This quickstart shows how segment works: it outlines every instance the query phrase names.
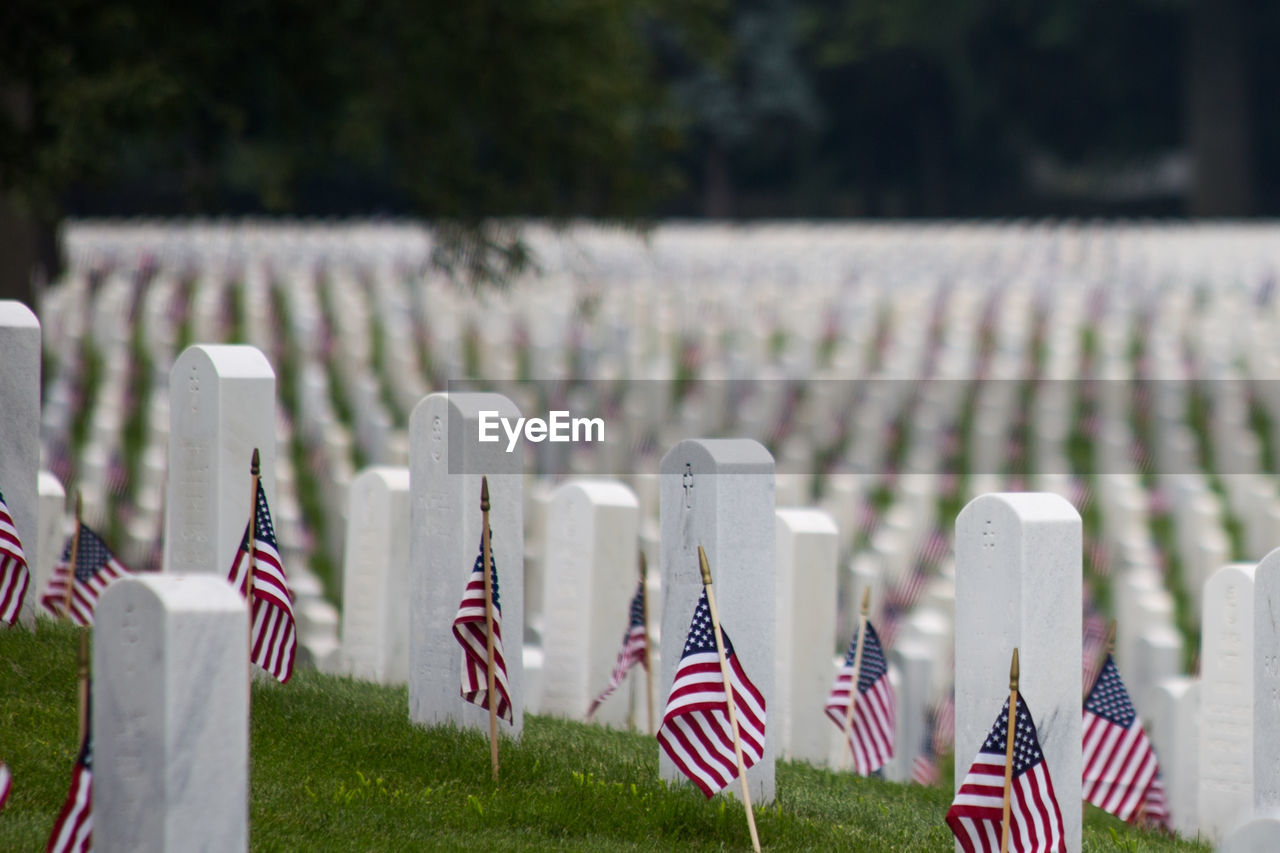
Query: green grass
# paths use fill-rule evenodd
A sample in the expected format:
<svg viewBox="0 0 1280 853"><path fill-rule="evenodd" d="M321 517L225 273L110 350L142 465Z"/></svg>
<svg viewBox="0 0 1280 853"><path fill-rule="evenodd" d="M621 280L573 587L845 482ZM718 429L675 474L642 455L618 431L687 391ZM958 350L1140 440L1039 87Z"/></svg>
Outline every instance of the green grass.
<svg viewBox="0 0 1280 853"><path fill-rule="evenodd" d="M254 850L458 850L470 845L488 851L528 850L607 851L750 849L740 805L720 798L708 802L691 786L666 786L657 780L657 745L650 737L535 716L528 717L521 741L502 740L502 781L491 782L485 736L450 728L422 729L408 723L406 691L305 671L284 687L253 685L250 842ZM0 634L0 752L14 772L13 793L0 821L0 850L42 850L65 793L76 747L74 665L76 629L42 620L38 635L15 629ZM952 851L951 837L942 820L951 798L948 789L897 785L782 761L777 767L777 803L756 809L762 846L772 850ZM1088 806L1084 851L1189 851L1209 848L1134 829Z"/></svg>

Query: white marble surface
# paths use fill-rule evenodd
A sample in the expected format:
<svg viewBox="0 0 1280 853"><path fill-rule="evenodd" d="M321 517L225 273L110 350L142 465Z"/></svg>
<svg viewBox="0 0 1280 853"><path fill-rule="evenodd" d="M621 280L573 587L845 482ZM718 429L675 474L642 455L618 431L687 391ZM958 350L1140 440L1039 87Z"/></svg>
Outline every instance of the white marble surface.
<svg viewBox="0 0 1280 853"><path fill-rule="evenodd" d="M766 742L763 757L746 773L753 804L767 804L775 798L776 728L767 717L775 702L775 606L767 592L775 589L775 500L773 459L761 443L746 439L692 439L682 441L666 453L660 464L660 513L662 568L662 636L669 653L663 656L656 705L664 709L702 586L697 550L700 544L708 555L721 620L745 672L766 699ZM676 765L660 749L659 768L662 779L685 781Z"/></svg>
<svg viewBox="0 0 1280 853"><path fill-rule="evenodd" d="M1020 652L1020 690L1033 716L1063 818L1067 850L1076 853L1081 849L1082 787L1082 671L1082 613L1081 520L1075 509L1060 496L1044 493L986 494L971 500L956 520L955 731L955 788L960 784L1009 693L1010 659L1015 646Z"/></svg>
<svg viewBox="0 0 1280 853"><path fill-rule="evenodd" d="M426 396L413 411L410 422L410 480L409 705L411 721L426 725L451 724L488 731L488 711L463 700L460 694L461 648L452 634L452 625L480 548L482 528L480 501L482 475L487 475L491 499L491 546L499 582L503 645L515 725L500 724L500 732L519 738L524 719L523 628L523 443L507 454L504 443L480 443L478 429L479 411L498 411L501 416L514 419L521 415L512 402L501 395L482 393L439 393Z"/></svg>
<svg viewBox="0 0 1280 853"><path fill-rule="evenodd" d="M1235 828L1216 849L1218 853L1274 853L1280 849L1280 811L1272 809L1265 814L1258 816Z"/></svg>
<svg viewBox="0 0 1280 853"><path fill-rule="evenodd" d="M1202 682L1198 771L1198 829L1213 841L1221 840L1229 829L1248 816L1253 804L1253 698L1254 588L1255 564L1240 563L1223 566L1209 578L1204 587L1200 665Z"/></svg>
<svg viewBox="0 0 1280 853"><path fill-rule="evenodd" d="M22 544L29 571L34 574L41 558L38 518L38 477L40 446L41 392L41 326L35 315L24 303L14 300L0 300L0 446L0 489ZM31 579L19 615L19 622L32 629L35 623L35 605L40 589Z"/></svg>
<svg viewBox="0 0 1280 853"><path fill-rule="evenodd" d="M570 481L555 489L546 508L545 530L542 651L544 656L539 712L581 720L591 702L608 684L629 620L629 606L637 587L639 506L635 493L619 481ZM598 708L592 720L614 727L626 726L630 714L628 685L624 683ZM644 682L645 671L637 666L626 677ZM637 724L646 728L649 722L641 717Z"/></svg>
<svg viewBox="0 0 1280 853"><path fill-rule="evenodd" d="M1253 722L1253 751L1254 807L1257 812L1280 811L1280 550L1273 550L1257 566L1254 579Z"/></svg>
<svg viewBox="0 0 1280 853"><path fill-rule="evenodd" d="M242 539L251 511L250 461L254 447L260 449L261 481L270 507L276 509L276 424L275 375L263 352L251 346L196 344L181 353L170 372L170 428L163 567L165 571L204 572L226 578Z"/></svg>
<svg viewBox="0 0 1280 853"><path fill-rule="evenodd" d="M353 481L349 492L343 580L342 645L345 667L354 677L386 684L403 684L408 682L409 613L410 473L408 468L374 467L363 470Z"/></svg>
<svg viewBox="0 0 1280 853"><path fill-rule="evenodd" d="M1198 728L1200 693L1199 679L1180 676L1161 680L1148 692L1142 717L1144 725L1158 758L1165 787L1170 820L1175 830L1184 835L1195 836L1198 826L1198 785L1197 772L1199 743Z"/></svg>
<svg viewBox="0 0 1280 853"><path fill-rule="evenodd" d="M120 579L105 589L97 605L93 645L93 842L99 851L245 851L248 840L248 627L246 605L234 589L221 578L196 574L156 574Z"/></svg>

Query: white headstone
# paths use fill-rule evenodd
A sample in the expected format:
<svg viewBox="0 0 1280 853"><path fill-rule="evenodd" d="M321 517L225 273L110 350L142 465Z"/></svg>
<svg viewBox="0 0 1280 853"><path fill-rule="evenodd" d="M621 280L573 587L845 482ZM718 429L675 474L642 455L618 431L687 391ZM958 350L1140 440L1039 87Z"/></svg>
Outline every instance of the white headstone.
<svg viewBox="0 0 1280 853"><path fill-rule="evenodd" d="M933 652L921 642L898 642L888 656L899 674L899 681L895 687L896 735L893 757L887 766L885 775L890 781L905 782L911 779L914 762L922 750L927 724L926 711L932 699L936 666Z"/></svg>
<svg viewBox="0 0 1280 853"><path fill-rule="evenodd" d="M836 646L836 613L839 534L834 519L823 510L786 508L776 510L776 658L774 704L767 711L776 735L775 748L781 757L821 764L827 759L829 734L824 727L832 725L823 711L832 685L829 659Z"/></svg>
<svg viewBox="0 0 1280 853"><path fill-rule="evenodd" d="M1271 809L1266 815L1257 816L1233 830L1217 849L1218 853L1274 853L1280 849L1280 812Z"/></svg>
<svg viewBox="0 0 1280 853"><path fill-rule="evenodd" d="M24 303L14 300L0 300L0 402L0 488L19 537L30 573L34 575L41 558L38 518L38 493L37 486L40 448L41 328L37 317ZM35 603L41 588L30 578L19 616L20 622L34 628Z"/></svg>
<svg viewBox="0 0 1280 853"><path fill-rule="evenodd" d="M1175 677L1158 682L1147 695L1144 723L1158 758L1165 787L1168 809L1173 828L1182 835L1195 836L1198 825L1198 725L1200 694L1200 681L1186 677Z"/></svg>
<svg viewBox="0 0 1280 853"><path fill-rule="evenodd" d="M1201 698L1198 789L1199 830L1212 840L1221 840L1229 829L1248 816L1253 804L1254 626L1254 587L1255 565L1242 563L1223 566L1204 585L1201 645Z"/></svg>
<svg viewBox="0 0 1280 853"><path fill-rule="evenodd" d="M53 567L60 556L67 536L65 527L66 515L66 496L64 487L55 475L47 471L40 471L38 477L38 559L29 565L32 571L32 586L27 594L32 595L43 590L52 574Z"/></svg>
<svg viewBox="0 0 1280 853"><path fill-rule="evenodd" d="M377 467L365 469L353 480L349 491L348 528L346 539L342 620L342 647L347 669L353 676L382 683L406 684L408 679L409 609L409 529L410 479L409 468Z"/></svg>
<svg viewBox="0 0 1280 853"><path fill-rule="evenodd" d="M261 480L269 506L275 507L276 412L274 371L262 352L251 346L198 344L185 349L170 371L170 410L169 461L163 566L166 571L206 572L226 578L242 539L251 511L250 462L254 447L261 453Z"/></svg>
<svg viewBox="0 0 1280 853"><path fill-rule="evenodd" d="M1082 626L1081 517L1061 496L1043 493L985 494L968 503L956 520L955 727L955 786L957 790L1008 696L1010 661L1015 646L1020 652L1020 690L1033 716L1063 818L1067 850L1076 851L1081 846L1082 744Z"/></svg>
<svg viewBox="0 0 1280 853"><path fill-rule="evenodd" d="M1253 703L1254 808L1258 813L1280 810L1280 550L1273 550L1256 567L1254 596Z"/></svg>
<svg viewBox="0 0 1280 853"><path fill-rule="evenodd" d="M768 592L775 590L775 503L773 458L761 444L747 439L696 439L682 441L664 455L660 467L660 513L662 564L662 636L670 654L663 655L657 705L663 709L681 658L677 650L683 647L702 588L697 549L701 544L708 555L722 627L732 642L744 670L766 701L766 741L763 757L746 773L753 804L770 803L775 797L774 761L776 732L767 715L775 703L775 608ZM660 750L660 777L669 780L685 780L676 765Z"/></svg>
<svg viewBox="0 0 1280 853"><path fill-rule="evenodd" d="M506 396L483 393L438 393L427 396L415 407L410 420L410 469L409 704L411 721L424 725L451 724L488 731L488 710L463 700L459 687L463 653L451 630L481 545L482 521L480 498L482 477L487 475L491 500L491 548L497 575L503 646L515 725L499 729L518 739L523 729L523 470L524 448L519 442L508 454L505 441L479 442L480 412L491 412L514 423L521 414Z"/></svg>
<svg viewBox="0 0 1280 853"><path fill-rule="evenodd" d="M629 606L638 585L638 501L629 487L614 481L571 481L553 491L546 509L542 648L544 656L539 712L574 719L583 719L590 703L608 684L629 619ZM623 686L608 697L592 718L608 725L627 725L629 692ZM644 680L644 670L637 667L628 678ZM640 718L636 724L647 729L648 721Z"/></svg>
<svg viewBox="0 0 1280 853"><path fill-rule="evenodd" d="M93 656L93 842L96 850L243 850L247 849L248 757L248 626L246 606L235 590L221 578L197 575L138 575L116 581L104 591L96 607Z"/></svg>

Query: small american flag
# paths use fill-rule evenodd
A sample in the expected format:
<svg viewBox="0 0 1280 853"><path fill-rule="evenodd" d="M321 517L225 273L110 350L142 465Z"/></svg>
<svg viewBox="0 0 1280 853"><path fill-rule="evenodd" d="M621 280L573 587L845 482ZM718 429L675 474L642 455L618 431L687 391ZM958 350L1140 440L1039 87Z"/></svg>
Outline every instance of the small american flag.
<svg viewBox="0 0 1280 853"><path fill-rule="evenodd" d="M92 817L92 738L87 733L73 771L71 783L66 800L54 825L47 847L47 853L88 853L91 849Z"/></svg>
<svg viewBox="0 0 1280 853"><path fill-rule="evenodd" d="M932 786L938 783L940 776L937 760L936 739L936 711L930 711L926 714L925 723L925 732L920 754L914 759L912 769L912 781L925 786Z"/></svg>
<svg viewBox="0 0 1280 853"><path fill-rule="evenodd" d="M895 697L889 681L887 663L876 631L868 620L857 687L858 697L853 713L849 737L856 773L869 775L879 769L894 753L895 729ZM825 706L826 715L843 731L850 699L850 688L858 641L856 630Z"/></svg>
<svg viewBox="0 0 1280 853"><path fill-rule="evenodd" d="M296 625L292 609L292 594L282 562L264 489L259 480L257 495L253 549L253 596L250 658L283 684L292 676L297 644ZM249 523L229 574L229 582L247 597L250 560L249 547Z"/></svg>
<svg viewBox="0 0 1280 853"><path fill-rule="evenodd" d="M1135 822L1147 824L1166 829L1171 829L1166 793L1160 772L1158 770L1156 775L1148 789L1142 809L1135 816Z"/></svg>
<svg viewBox="0 0 1280 853"><path fill-rule="evenodd" d="M99 596L109 583L132 572L117 560L100 537L82 522L79 526L74 572L70 564L73 539L69 539L41 598L41 605L54 616L67 616L79 626L93 625L95 607ZM68 583L71 583L71 599L70 614L65 613Z"/></svg>
<svg viewBox="0 0 1280 853"><path fill-rule="evenodd" d="M1031 714L1020 693L1017 698L1017 710L1010 801L1009 849L1015 853L1065 853L1064 825ZM966 853L997 853L1000 849L1003 814L1003 785L1006 766L1006 742L1009 719L1009 704L1007 700L966 776L946 816L946 822Z"/></svg>
<svg viewBox="0 0 1280 853"><path fill-rule="evenodd" d="M2 809L7 801L12 787L12 775L7 765L2 761L0 761L0 809Z"/></svg>
<svg viewBox="0 0 1280 853"><path fill-rule="evenodd" d="M461 673L461 695L466 701L488 710L488 674L482 540L480 552L477 556L453 625L453 633L463 650ZM489 566L492 590L495 676L495 689L498 693L496 711L498 717L514 725L501 634L501 616L496 561L491 549Z"/></svg>
<svg viewBox="0 0 1280 853"><path fill-rule="evenodd" d="M635 665L646 666L647 635L645 622L644 583L642 579L630 604L628 629L623 638L621 647L607 686L591 703L586 715L589 720L602 703L618 687L629 670Z"/></svg>
<svg viewBox="0 0 1280 853"><path fill-rule="evenodd" d="M11 625L17 620L30 580L30 576L24 552L13 521L3 497L0 492L0 622Z"/></svg>
<svg viewBox="0 0 1280 853"><path fill-rule="evenodd" d="M1112 656L1108 653L1096 682L1086 698L1083 711L1083 799L1126 821L1136 817L1158 773L1158 761L1120 677Z"/></svg>
<svg viewBox="0 0 1280 853"><path fill-rule="evenodd" d="M726 695L715 642L705 586L693 615L687 640L675 676L657 738L662 748L682 772L709 798L739 777ZM749 769L762 757L765 743L765 699L744 671L725 630L721 627L721 637L729 671L745 768Z"/></svg>

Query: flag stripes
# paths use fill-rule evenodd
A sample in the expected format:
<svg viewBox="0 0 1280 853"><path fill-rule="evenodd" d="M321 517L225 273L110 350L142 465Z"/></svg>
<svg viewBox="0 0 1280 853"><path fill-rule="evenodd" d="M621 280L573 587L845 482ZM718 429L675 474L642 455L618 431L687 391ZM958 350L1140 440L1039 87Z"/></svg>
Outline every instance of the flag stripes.
<svg viewBox="0 0 1280 853"><path fill-rule="evenodd" d="M92 818L92 773L91 740L87 736L73 770L71 783L67 797L55 823L47 847L47 853L87 853L91 850Z"/></svg>
<svg viewBox="0 0 1280 853"><path fill-rule="evenodd" d="M2 494L0 494L0 623L14 624L18 616L30 582L30 575L24 552L17 531Z"/></svg>
<svg viewBox="0 0 1280 853"><path fill-rule="evenodd" d="M293 673L297 644L297 632L292 605L292 593L278 548L271 515L263 486L260 481L258 485L252 560L253 570L253 593L250 641L250 659L283 683L287 682ZM243 596L247 596L250 571L249 522L227 579Z"/></svg>
<svg viewBox="0 0 1280 853"><path fill-rule="evenodd" d="M854 707L849 736L849 742L856 772L868 776L884 765L894 754L896 727L895 698L888 678L888 668L878 636L871 623L866 622L866 635L858 681L858 697ZM850 690L858 640L856 631L826 703L825 713L843 731L850 701Z"/></svg>
<svg viewBox="0 0 1280 853"><path fill-rule="evenodd" d="M1083 799L1126 821L1133 819L1147 798L1149 790L1159 770L1157 759L1120 677L1112 656L1108 653L1097 679L1085 701L1083 711Z"/></svg>
<svg viewBox="0 0 1280 853"><path fill-rule="evenodd" d="M59 562L54 566L51 577L41 598L41 605L55 617L68 616L76 625L89 626L93 625L96 603L103 590L113 581L130 574L130 570L117 560L100 537L82 522L79 526L75 568L69 566L73 540L69 538ZM65 612L68 583L71 584L71 605L69 614Z"/></svg>
<svg viewBox="0 0 1280 853"><path fill-rule="evenodd" d="M452 631L463 650L461 673L461 696L468 702L488 710L488 663L483 566L483 539L453 625ZM497 694L496 715L514 725L514 720L502 643L501 622L496 562L491 548L490 555L490 567L493 604L494 659L495 671L494 683Z"/></svg>
<svg viewBox="0 0 1280 853"><path fill-rule="evenodd" d="M607 686L590 704L586 717L589 721L602 703L608 698L621 683L630 669L637 664L646 666L647 634L644 619L644 583L642 579L629 607L629 624Z"/></svg>

